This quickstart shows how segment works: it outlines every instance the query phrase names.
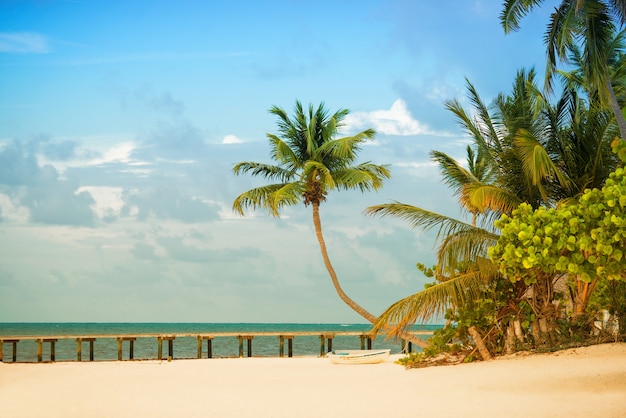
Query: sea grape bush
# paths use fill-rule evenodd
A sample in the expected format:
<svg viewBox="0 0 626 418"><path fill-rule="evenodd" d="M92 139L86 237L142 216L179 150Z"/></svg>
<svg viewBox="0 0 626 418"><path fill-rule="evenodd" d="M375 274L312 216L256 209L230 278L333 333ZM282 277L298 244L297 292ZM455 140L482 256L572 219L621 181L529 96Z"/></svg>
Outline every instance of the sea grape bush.
<svg viewBox="0 0 626 418"><path fill-rule="evenodd" d="M534 284L539 276L562 275L588 283L597 279L619 280L624 279L623 273L626 269L626 258L623 250L626 246L626 173L623 168L619 168L610 174L602 189L586 190L577 202L554 208L540 207L536 209L525 203L521 205L513 212L511 217L503 215L494 225L502 231L498 243L489 249L489 257L499 265L500 272L513 283L522 280L528 285ZM622 162L626 162L626 146L623 141L617 140L612 143L613 150L620 158Z"/></svg>

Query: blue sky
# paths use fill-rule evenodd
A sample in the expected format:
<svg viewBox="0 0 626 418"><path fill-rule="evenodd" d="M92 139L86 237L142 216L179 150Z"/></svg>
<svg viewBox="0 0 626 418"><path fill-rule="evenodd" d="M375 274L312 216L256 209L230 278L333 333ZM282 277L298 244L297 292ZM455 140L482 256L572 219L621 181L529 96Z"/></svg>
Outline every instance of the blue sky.
<svg viewBox="0 0 626 418"><path fill-rule="evenodd" d="M391 165L392 177L378 193L341 192L330 195L321 212L329 252L346 293L375 315L397 300L423 288L425 280L414 266L418 262L434 264L434 234L411 230L399 221L363 217L365 207L396 200L459 217L456 202L427 156L433 148L463 159L467 140L443 102L455 98L464 102L466 76L486 101L510 89L516 70L535 67L541 75L546 57L542 40L549 7L523 19L521 32L505 36L499 24L500 2L487 0L298 2L294 1L39 1L0 2L0 321L26 321L345 322L364 322L337 297L319 255L309 208L298 206L287 209L279 220L260 212L237 217L230 208L239 193L261 184L258 179L233 176L232 165L240 161L269 161L266 134L276 132L276 121L267 111L274 104L291 112L296 99L306 104L324 102L330 110L350 109L346 134L371 127L378 131L377 139L363 149L360 160Z"/></svg>

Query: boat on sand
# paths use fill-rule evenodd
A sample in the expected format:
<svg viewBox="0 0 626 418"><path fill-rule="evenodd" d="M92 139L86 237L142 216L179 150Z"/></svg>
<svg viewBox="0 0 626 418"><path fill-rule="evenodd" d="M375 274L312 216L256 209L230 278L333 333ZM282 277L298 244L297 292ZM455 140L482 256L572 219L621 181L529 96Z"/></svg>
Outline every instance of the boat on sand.
<svg viewBox="0 0 626 418"><path fill-rule="evenodd" d="M373 364L386 362L390 354L390 349L381 349L379 350L336 350L327 354L327 357L330 358L331 362L335 364Z"/></svg>

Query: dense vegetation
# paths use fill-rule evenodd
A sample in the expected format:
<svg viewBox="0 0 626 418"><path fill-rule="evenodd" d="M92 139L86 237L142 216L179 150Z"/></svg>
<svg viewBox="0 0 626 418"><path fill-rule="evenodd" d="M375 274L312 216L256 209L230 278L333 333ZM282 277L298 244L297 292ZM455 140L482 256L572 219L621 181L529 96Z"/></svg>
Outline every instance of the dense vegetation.
<svg viewBox="0 0 626 418"><path fill-rule="evenodd" d="M444 317L447 325L430 339L430 345L422 354L410 356L404 363L417 365L444 353L455 354L458 361L485 358L522 349L552 349L573 344L621 338L615 324L619 317L622 337L626 314L625 250L626 238L626 181L623 166L626 161L626 146L619 138L624 131L624 63L622 26L626 3L618 1L563 1L551 16L546 35L548 63L544 88L537 87L534 71L519 71L510 94L502 94L487 106L468 80L468 96L473 108L468 111L456 100L445 103L472 140L465 165L436 150L431 155L471 221L465 222L398 202L370 207L366 214L399 218L420 229L438 229L440 241L437 264L431 269L418 265L433 281L424 290L392 304L379 318L374 328L391 327L398 334L418 322ZM505 1L501 18L505 31L518 30L518 20L542 2ZM564 83L559 96L553 99L553 78L558 74ZM557 71L558 61L568 59L570 71Z"/></svg>

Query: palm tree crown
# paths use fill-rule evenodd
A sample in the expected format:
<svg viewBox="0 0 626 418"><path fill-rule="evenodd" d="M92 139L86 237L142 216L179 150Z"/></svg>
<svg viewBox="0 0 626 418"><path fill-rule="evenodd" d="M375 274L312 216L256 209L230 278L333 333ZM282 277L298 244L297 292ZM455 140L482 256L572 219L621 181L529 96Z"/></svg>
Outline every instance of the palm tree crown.
<svg viewBox="0 0 626 418"><path fill-rule="evenodd" d="M384 179L391 177L386 166L373 164L369 162L353 165L359 153L361 144L375 136L375 131L371 129L366 130L351 136L336 138L349 110L341 109L331 115L322 103L316 109L311 105L305 110L299 101L296 101L294 117L290 118L284 110L275 106L269 111L278 117L278 134L267 134L271 148L271 156L277 163L276 165L253 162L240 162L234 166L233 170L236 175L247 173L278 182L269 185L253 189L239 195L233 203L233 209L238 213L243 215L246 208L256 209L261 208L267 209L272 216L279 216L280 208L300 203L318 205L325 200L329 190L339 190L358 189L362 191L377 190L382 188Z"/></svg>

